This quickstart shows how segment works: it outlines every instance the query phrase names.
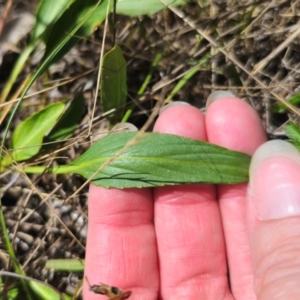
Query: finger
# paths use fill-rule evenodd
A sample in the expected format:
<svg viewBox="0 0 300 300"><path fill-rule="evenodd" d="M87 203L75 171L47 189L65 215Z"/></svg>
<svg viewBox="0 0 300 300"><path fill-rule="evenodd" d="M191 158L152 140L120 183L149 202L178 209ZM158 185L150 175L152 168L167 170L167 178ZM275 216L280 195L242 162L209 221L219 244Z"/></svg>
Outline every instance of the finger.
<svg viewBox="0 0 300 300"><path fill-rule="evenodd" d="M253 259L254 277L254 282L255 292L258 300L269 299L285 299L294 300L299 299L300 291L300 188L299 180L300 176L300 155L296 148L283 141L271 141L260 147L254 155L251 163L250 174L249 196L247 210L249 217L250 239L251 251Z"/></svg>
<svg viewBox="0 0 300 300"><path fill-rule="evenodd" d="M157 299L158 291L158 265L157 261L155 235L153 224L153 205L151 191L150 189L128 189L124 190L110 189L90 185L88 204L88 214L89 218L85 265L85 275L92 286L103 283L121 288L126 291L129 290L133 291L131 299ZM87 281L85 281L83 291L84 299L107 299L107 297L102 297L90 291Z"/></svg>
<svg viewBox="0 0 300 300"><path fill-rule="evenodd" d="M228 287L228 282L226 266L225 249L219 210L213 185L196 184L188 185L163 187L154 189L155 211L155 225L157 240L161 279L161 299L231 299ZM206 137L203 114L197 108L187 105L175 105L162 112L155 125L154 130L162 132L176 134L205 141Z"/></svg>
<svg viewBox="0 0 300 300"><path fill-rule="evenodd" d="M240 299L245 300L255 299L253 288L253 275L248 234L246 222L246 184L240 184L236 185L222 185L218 186L218 193L223 225L230 275L231 290L236 300ZM258 115L250 105L227 92L216 92L211 95L208 100L209 104L206 114L206 128L209 142L228 148L246 153L252 155L257 147L266 141L266 135Z"/></svg>

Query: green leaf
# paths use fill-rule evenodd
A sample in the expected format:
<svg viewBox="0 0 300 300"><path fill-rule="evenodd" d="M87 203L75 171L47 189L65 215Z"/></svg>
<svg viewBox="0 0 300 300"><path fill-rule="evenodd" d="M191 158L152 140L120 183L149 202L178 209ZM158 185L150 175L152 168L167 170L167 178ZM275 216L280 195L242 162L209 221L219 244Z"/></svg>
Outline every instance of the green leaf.
<svg viewBox="0 0 300 300"><path fill-rule="evenodd" d="M84 106L85 108L85 99L81 91L75 97L68 101L67 105L68 107L59 120L55 125L49 134L45 139L45 142L51 142L66 139L71 136L71 135L78 126L82 118L85 111Z"/></svg>
<svg viewBox="0 0 300 300"><path fill-rule="evenodd" d="M50 105L44 109L32 115L19 124L15 130L12 136L12 144L11 146L14 150L10 153L14 160L19 161L28 159L37 154L42 146L43 136L53 127L57 120L64 110L65 104L60 102L54 104Z"/></svg>
<svg viewBox="0 0 300 300"><path fill-rule="evenodd" d="M291 105L298 106L300 103L300 93L297 93L288 99L287 100ZM273 107L272 111L276 113L283 113L287 111L287 108L285 104L279 103Z"/></svg>
<svg viewBox="0 0 300 300"><path fill-rule="evenodd" d="M84 270L84 260L78 259L51 259L46 262L45 268L48 269L53 269L56 271L62 271L79 272Z"/></svg>
<svg viewBox="0 0 300 300"><path fill-rule="evenodd" d="M187 0L164 0L163 2L159 0L118 0L117 4L117 8L116 10L118 14L121 14L133 17L142 15L146 14L147 15L151 15L165 8L169 5L175 6L185 4L191 1Z"/></svg>
<svg viewBox="0 0 300 300"><path fill-rule="evenodd" d="M80 37L85 37L93 33L95 27L102 23L106 16L107 10L108 0L101 1L97 0L75 0L75 2L65 11L54 25L46 43L46 50L42 61L49 60L49 64L61 58L76 44ZM113 1L110 1L110 6L109 13L112 9Z"/></svg>
<svg viewBox="0 0 300 300"><path fill-rule="evenodd" d="M44 33L44 32L49 30L49 29L53 24L61 15L65 10L74 0L61 0L57 1L49 0L42 0L40 3L36 16L36 22L31 39L32 42L40 38Z"/></svg>
<svg viewBox="0 0 300 300"><path fill-rule="evenodd" d="M287 135L291 140L291 141L296 148L300 151L300 129L295 123L291 122L289 124L285 126L285 130Z"/></svg>
<svg viewBox="0 0 300 300"><path fill-rule="evenodd" d="M2 297L5 291L5 299L12 300L23 300L28 299L51 300L71 300L71 297L63 293L56 289L50 285L41 281L35 279L31 279L30 277L23 275L18 275L14 273L10 273L5 271L0 271L0 275L8 276L20 279L19 282L15 281L4 291L2 287L3 283L2 277L0 277L1 281L1 286L0 291ZM24 287L20 283L21 280L25 280L28 284L29 290L24 290ZM33 295L29 296L28 291Z"/></svg>
<svg viewBox="0 0 300 300"><path fill-rule="evenodd" d="M62 299L61 295L57 293L54 289L47 285L34 281L29 281L29 284L32 290L38 297L38 299L50 300L60 300Z"/></svg>
<svg viewBox="0 0 300 300"><path fill-rule="evenodd" d="M79 174L86 178L90 178L103 164L116 155L118 156L101 170L92 180L93 184L108 187L122 188L159 186L175 184L203 182L216 183L234 183L248 181L248 169L250 161L250 157L245 154L232 151L202 141L198 141L178 136L158 133L142 133L142 136L123 152L119 156L118 152L131 140L135 137L137 133L121 133L109 135L96 143L80 157L69 165L74 168L74 172Z"/></svg>
<svg viewBox="0 0 300 300"><path fill-rule="evenodd" d="M68 165L56 167L48 171L57 174L72 173L76 173L81 175L87 179L91 179L93 184L105 187L123 188L140 187L147 187L191 183L219 183L228 184L239 183L248 181L248 170L250 162L250 157L246 154L234 151L204 142L168 134L154 133L142 133L122 132L124 133L111 134L100 140L93 145L80 157ZM45 171L45 167L27 167L23 170L28 173L40 173Z"/></svg>
<svg viewBox="0 0 300 300"><path fill-rule="evenodd" d="M7 290L6 295L5 295L7 300L14 300L18 299L18 297L21 289L20 285L19 287L17 286L13 286L13 287Z"/></svg>
<svg viewBox="0 0 300 300"><path fill-rule="evenodd" d="M119 114L124 111L124 107L126 103L127 95L126 74L127 70L126 66L126 62L123 56L120 48L116 45L113 49L106 53L103 59L103 66L101 72L100 95L102 112L106 112L114 108L116 109L121 108L110 117L113 123L120 121Z"/></svg>

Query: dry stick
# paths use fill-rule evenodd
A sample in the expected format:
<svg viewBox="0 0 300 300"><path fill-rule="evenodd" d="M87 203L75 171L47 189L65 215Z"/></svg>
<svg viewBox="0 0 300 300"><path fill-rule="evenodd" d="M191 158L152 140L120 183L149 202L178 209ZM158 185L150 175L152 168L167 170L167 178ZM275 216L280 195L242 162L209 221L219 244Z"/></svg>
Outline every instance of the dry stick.
<svg viewBox="0 0 300 300"><path fill-rule="evenodd" d="M296 38L300 35L300 22L299 24L299 28L296 30L284 41L275 49L266 57L254 66L254 71L250 74L254 75L261 71L270 61L282 51L289 46L290 43Z"/></svg>
<svg viewBox="0 0 300 300"><path fill-rule="evenodd" d="M28 193L28 194L25 199L22 211L20 213L17 219L18 219L17 223L16 223L13 231L13 235L12 242L13 240L14 239L15 239L20 225L22 221L21 219L20 219L30 198L31 194L32 196L32 191L31 189ZM24 263L22 266L22 267L24 271Z"/></svg>
<svg viewBox="0 0 300 300"><path fill-rule="evenodd" d="M16 165L16 170L22 174L27 182L31 188L35 190L36 194L40 197L41 201L38 205L37 207L41 206L42 204L46 203L50 209L53 214L55 215L58 220L66 230L69 235L76 241L78 245L82 247L82 249L86 249L85 248L83 245L74 235L69 229L65 223L58 217L54 209L53 208L47 201L55 192L59 187L60 189L60 185L59 185L48 195L44 198L43 196L35 187L31 182L27 175L23 172L22 168L18 168ZM20 222L23 222L34 212L32 211L23 218Z"/></svg>
<svg viewBox="0 0 300 300"><path fill-rule="evenodd" d="M15 239L19 225L21 221L19 219L19 221L16 225L13 231L13 237L12 242L13 244L13 239ZM6 270L7 269L8 269L10 264L11 264L12 261L11 256L10 256L7 262ZM29 193L26 201L28 201L30 196L30 193ZM24 270L24 268L22 265L22 269ZM23 212L22 210L21 215Z"/></svg>
<svg viewBox="0 0 300 300"><path fill-rule="evenodd" d="M253 78L262 88L266 89L268 88L264 83L245 68L233 55L226 50L225 49L226 45L224 48L219 47L215 40L212 37L205 33L205 31L199 28L190 18L185 16L184 13L177 8L172 6L168 6L169 9L179 17L183 19L186 23L194 29L203 37L210 43L215 47L218 48L221 53L222 53L230 60L234 63L249 76ZM292 111L298 115L300 115L299 110L297 109L288 102L283 98L275 93L271 91L270 90L270 94L276 98L276 99L284 104ZM163 1L165 0L160 0L163 4L167 6L167 4Z"/></svg>
<svg viewBox="0 0 300 300"><path fill-rule="evenodd" d="M38 248L42 245L42 241L44 241L48 235L48 233L51 228L49 227L47 232L44 234L42 239L35 248L35 249L32 250L31 253L27 259L22 265L22 267L24 270L26 266L31 260L33 256L34 258L36 251L37 253ZM15 237L20 226L21 226L22 220L24 220L27 216L26 214L26 217L17 221L15 225L14 236ZM26 197L25 202L23 206L25 208L33 192L33 190L29 190L28 192L28 196ZM20 215L20 217L21 217L24 211L24 208ZM30 214L31 215L34 211L33 209L28 215Z"/></svg>
<svg viewBox="0 0 300 300"><path fill-rule="evenodd" d="M94 72L94 69L93 69L75 77L67 79L53 86L46 88L43 89L36 92L30 93L32 94L27 94L23 99L31 98L32 97L53 89L59 87L76 80L79 78L92 72ZM17 102L21 99L19 98L14 99L15 96L12 96L13 99L0 104L0 108ZM56 82L54 81L50 81L47 83Z"/></svg>
<svg viewBox="0 0 300 300"><path fill-rule="evenodd" d="M45 241L48 236L48 234L52 231L50 225L47 230L43 236L43 238L38 242L36 246L31 252L27 259L23 264L22 267L25 268L30 262L31 260L32 262L32 257L35 257L35 255L38 250L42 245L43 247L43 245ZM50 249L53 245L53 242L50 247ZM48 220L47 224L49 222Z"/></svg>
<svg viewBox="0 0 300 300"><path fill-rule="evenodd" d="M9 14L13 4L13 0L8 0L8 2L6 4L5 10L4 10L2 18L1 16L0 29L0 37L3 31L5 22Z"/></svg>
<svg viewBox="0 0 300 300"><path fill-rule="evenodd" d="M9 103L3 103L7 105L2 112L2 114L0 116L0 126L7 115L13 105L14 102L10 101ZM15 93L12 97L15 98L19 96L19 95L22 91L30 75L28 75L22 83Z"/></svg>
<svg viewBox="0 0 300 300"><path fill-rule="evenodd" d="M155 84L151 91L154 92L155 92L172 83L183 77L190 72L198 68L199 68L200 63L198 63L198 64L184 72L177 76L169 80L164 82L164 79L163 79L157 84Z"/></svg>
<svg viewBox="0 0 300 300"><path fill-rule="evenodd" d="M215 91L215 86L217 82L217 78L218 76L215 71L216 70L217 70L218 59L217 58L215 55L218 53L218 49L214 48L216 47L211 47L210 51L211 53L211 71L212 69L211 75L212 91ZM214 3L212 0L210 7L210 18L213 19L218 13L219 15L218 7L214 5Z"/></svg>
<svg viewBox="0 0 300 300"><path fill-rule="evenodd" d="M251 21L251 22L243 32L242 30L242 34L247 34L247 33L251 28L264 14L274 5L274 1L270 2L258 15L258 17L257 15L253 21Z"/></svg>

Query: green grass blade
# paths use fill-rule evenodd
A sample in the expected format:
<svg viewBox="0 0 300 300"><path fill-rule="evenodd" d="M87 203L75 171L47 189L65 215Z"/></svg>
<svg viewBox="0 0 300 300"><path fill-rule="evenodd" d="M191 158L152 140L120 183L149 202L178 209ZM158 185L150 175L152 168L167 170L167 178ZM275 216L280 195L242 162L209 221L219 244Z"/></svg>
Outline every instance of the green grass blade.
<svg viewBox="0 0 300 300"><path fill-rule="evenodd" d="M20 275L25 275L24 271L20 268L19 263L17 259L12 245L8 234L9 231L7 229L3 212L1 198L0 199L0 222L2 233L2 237L4 241L4 244L11 260L12 262L13 267L16 273ZM21 284L24 289L26 293L24 300L27 299L32 300L32 294L29 287L27 282L25 280L21 279Z"/></svg>
<svg viewBox="0 0 300 300"><path fill-rule="evenodd" d="M153 73L159 62L162 58L163 54L164 53L161 52L157 53L154 59L149 72L145 78L145 79L137 94L138 97L142 96L146 90L152 78ZM135 103L133 103L128 110L127 110L122 119L121 122L127 122L132 113L135 106Z"/></svg>
<svg viewBox="0 0 300 300"><path fill-rule="evenodd" d="M159 62L162 58L164 53L160 52L158 53L157 53L155 57L151 66L150 71L147 75L144 81L137 94L139 95L137 96L142 96L144 93L151 80L153 73L155 69L158 65Z"/></svg>
<svg viewBox="0 0 300 300"><path fill-rule="evenodd" d="M0 221L2 230L2 234L5 242L6 249L8 253L13 265L16 272L21 275L24 275L24 273L21 269L18 262L16 257L11 243L8 235L8 231L6 227L5 219L3 213L2 206L1 204L0 211ZM6 229L6 231L3 231L3 229Z"/></svg>
<svg viewBox="0 0 300 300"><path fill-rule="evenodd" d="M84 260L78 259L51 259L46 262L45 268L48 269L52 269L56 271L63 271L76 272L80 272L84 270Z"/></svg>
<svg viewBox="0 0 300 300"><path fill-rule="evenodd" d="M38 40L44 35L45 31L49 31L49 30L58 18L62 15L65 10L74 0L61 0L57 1L49 0L42 0L39 5L36 16L36 21L32 36L31 35L31 40L32 42L36 40Z"/></svg>
<svg viewBox="0 0 300 300"><path fill-rule="evenodd" d="M188 81L190 79L199 71L200 71L202 65L206 63L212 56L211 53L209 53L204 56L204 57L200 59L199 63L181 78L181 79L172 90L169 95L165 100L164 102L166 103L170 102L175 95L179 92Z"/></svg>
<svg viewBox="0 0 300 300"><path fill-rule="evenodd" d="M117 13L129 16L134 17L142 15L151 15L163 9L168 5L172 5L173 6L186 4L190 0L164 0L164 4L162 1L158 0L118 0L117 5Z"/></svg>

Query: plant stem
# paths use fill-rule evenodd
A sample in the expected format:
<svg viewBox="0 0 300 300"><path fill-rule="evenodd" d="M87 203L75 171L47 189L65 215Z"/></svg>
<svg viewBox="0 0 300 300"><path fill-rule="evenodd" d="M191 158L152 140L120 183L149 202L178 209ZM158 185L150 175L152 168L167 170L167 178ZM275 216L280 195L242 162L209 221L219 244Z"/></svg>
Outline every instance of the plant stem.
<svg viewBox="0 0 300 300"><path fill-rule="evenodd" d="M57 166L48 168L45 166L28 166L23 168L23 170L25 173L32 174L39 174L46 173L55 174L59 174L74 173L74 169L76 169L71 165L60 165L62 166Z"/></svg>

